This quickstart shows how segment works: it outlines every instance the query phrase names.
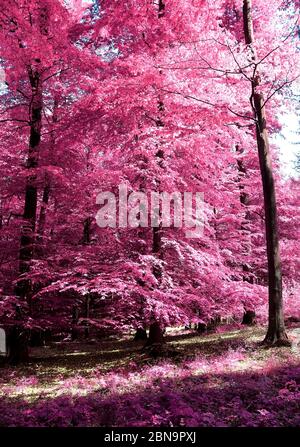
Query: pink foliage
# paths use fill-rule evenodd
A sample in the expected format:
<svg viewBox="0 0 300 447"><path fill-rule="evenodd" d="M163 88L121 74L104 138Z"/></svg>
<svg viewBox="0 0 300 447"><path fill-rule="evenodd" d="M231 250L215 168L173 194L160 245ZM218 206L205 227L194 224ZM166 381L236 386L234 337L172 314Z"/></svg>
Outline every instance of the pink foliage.
<svg viewBox="0 0 300 447"><path fill-rule="evenodd" d="M18 275L18 258L25 186L28 170L24 164L27 154L30 123L28 119L31 89L28 77L28 67L39 71L43 88L43 108L38 166L32 168L38 192L35 251L28 272L22 276L31 283L31 313L26 320L26 326L69 331L72 324L72 308L79 307L81 320L108 333L123 332L159 320L164 327L208 321L216 317L241 319L244 310L255 310L262 321L266 316L266 288L267 284L262 191L252 123L240 115L251 116L247 47L243 43L241 1L200 1L169 0L163 14L158 14L156 3L130 1L92 2L70 1L68 6L59 0L41 2L37 0L15 2L8 0L1 7L1 68L6 79L1 90L1 160L0 164L1 222L1 286L0 317L3 324L12 322L17 301L14 288ZM181 228L163 228L160 257L152 254L152 228L100 229L95 222L97 193L102 190L115 192L122 181L130 191L204 191L206 211L205 232L198 240L188 239ZM288 95L282 96L280 87L284 81L287 93L299 70L299 56L296 50L296 31L286 32L294 26L293 6L288 7L280 0L269 2L258 0L254 12L254 21L260 65L261 91L268 97L267 110L271 134L279 131L277 111L279 106L293 107ZM277 184L280 212L281 243L287 315L294 315L299 307L299 253L298 234L299 180L283 180L277 167ZM92 299L91 314L87 317L82 310L88 296ZM50 197L47 203L42 202L46 185L50 186ZM247 204L241 202L242 192L248 196ZM161 271L160 281L154 274L156 267ZM158 163L158 150L164 155ZM276 159L276 147L271 147ZM246 67L243 75L239 66Z"/></svg>

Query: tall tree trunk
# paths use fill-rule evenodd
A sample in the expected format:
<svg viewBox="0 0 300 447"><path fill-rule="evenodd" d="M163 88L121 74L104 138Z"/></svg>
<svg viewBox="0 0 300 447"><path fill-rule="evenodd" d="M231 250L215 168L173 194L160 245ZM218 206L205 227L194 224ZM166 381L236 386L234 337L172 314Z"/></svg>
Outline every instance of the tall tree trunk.
<svg viewBox="0 0 300 447"><path fill-rule="evenodd" d="M85 301L85 315L86 319L89 319L90 315L90 297L91 296L87 295ZM89 325L88 321L86 321L86 326L84 330L84 335L85 339L88 339L90 334Z"/></svg>
<svg viewBox="0 0 300 447"><path fill-rule="evenodd" d="M20 363L26 363L29 359L29 351L28 347L29 343L29 333L28 329L24 327L23 323L24 313L21 307L17 304L15 314L15 324L9 329L8 334L7 344L8 348L8 355L7 360L9 364L13 365L17 365Z"/></svg>
<svg viewBox="0 0 300 447"><path fill-rule="evenodd" d="M38 226L38 232L37 230L38 235L37 237L40 244L43 244L43 239L45 227L46 219L46 210L49 202L50 190L50 183L49 185L48 181L44 187L43 193L42 202L40 210Z"/></svg>
<svg viewBox="0 0 300 447"><path fill-rule="evenodd" d="M24 209L23 218L23 224L21 229L21 233L19 257L19 275L27 274L30 270L30 264L34 254L37 204L38 191L37 190L35 169L38 165L38 159L41 136L42 116L42 82L39 70L31 67L28 70L29 79L32 91L31 102L31 120L27 166L29 173L26 180ZM9 362L16 363L28 360L28 342L29 340L27 331L22 328L22 325L17 325L12 331L12 335L10 349L10 355ZM17 280L15 291L16 295L27 301L30 315L31 311L31 280L22 277Z"/></svg>
<svg viewBox="0 0 300 447"><path fill-rule="evenodd" d="M29 70L29 78L32 90L31 111L31 122L27 166L29 173L26 180L24 209L23 218L24 222L21 229L21 236L19 258L19 274L29 273L30 268L30 263L33 257L34 250L36 221L37 201L37 190L35 169L38 165L38 159L41 136L42 114L42 83L39 71L31 67ZM18 281L16 293L23 298L28 298L30 290L30 282L27 280Z"/></svg>
<svg viewBox="0 0 300 447"><path fill-rule="evenodd" d="M35 168L38 166L38 156L41 134L42 100L42 95L41 80L39 71L30 66L28 73L32 91L31 102L31 121L28 153L27 166L29 173L26 180L24 209L23 216L23 222L21 230L20 248L19 255L19 276L28 273L30 269L30 263L33 257L34 249L37 202L37 192ZM27 332L23 330L21 326L17 325L12 331L12 342L10 348L10 360L14 363L27 359L28 355L28 341ZM29 314L31 311L31 281L25 278L19 278L16 285L15 290L16 295L27 301L29 308Z"/></svg>
<svg viewBox="0 0 300 447"><path fill-rule="evenodd" d="M164 343L163 330L159 322L156 320L150 324L149 335L146 346L154 344L160 344ZM161 258L161 236L162 226L160 221L158 226L152 228L152 252ZM156 119L154 119L157 130L164 127L163 115L164 109L164 104L160 97L158 98L157 105L158 115ZM164 151L156 145L156 155L158 167L162 167L164 156ZM158 19L164 18L165 10L165 4L164 0L158 0L158 11L157 15ZM159 282L162 274L160 267L154 266L153 269L153 273ZM160 209L159 212L159 221L160 219ZM157 182L159 184L159 178ZM160 72L161 75L161 69Z"/></svg>
<svg viewBox="0 0 300 447"><path fill-rule="evenodd" d="M256 316L255 311L247 310L244 313L242 321L243 326L244 325L254 325L255 323Z"/></svg>
<svg viewBox="0 0 300 447"><path fill-rule="evenodd" d="M163 331L158 321L154 321L150 326L149 335L147 342L147 345L155 344L164 342ZM162 227L160 222L158 227L153 227L152 232L153 237L152 242L152 250L153 254L156 254L159 258L161 255L161 231ZM159 282L160 281L162 274L160 266L155 266L154 264L153 269L153 273Z"/></svg>
<svg viewBox="0 0 300 447"><path fill-rule="evenodd" d="M148 336L147 337L147 332L145 328L139 327L141 328L137 328L134 338L134 341L143 341L147 340Z"/></svg>
<svg viewBox="0 0 300 447"><path fill-rule="evenodd" d="M159 0L158 5L158 18L160 18L164 16L165 12L165 4L164 0Z"/></svg>
<svg viewBox="0 0 300 447"><path fill-rule="evenodd" d="M83 234L82 243L85 244L90 244L91 240L91 229L92 219L91 217L87 217L84 221L83 226Z"/></svg>
<svg viewBox="0 0 300 447"><path fill-rule="evenodd" d="M19 258L19 276L23 275L30 272L30 265L34 255L37 205L38 194L36 169L38 166L39 153L41 137L43 100L42 84L41 61L38 57L32 60L30 55L30 62L27 66L27 71L31 89L31 95L29 104L30 122L30 131L27 164L28 173L26 181L23 220L21 231ZM24 329L23 320L25 318L20 318L20 324L16 325L13 332L13 341L10 355L14 358L16 362L27 359L28 355L28 331ZM31 313L31 282L29 279L20 277L17 281L14 294L27 301L29 310L29 316ZM41 34L45 36L48 35L48 31L49 15L47 6L39 6L39 29ZM27 48L25 47L19 39L19 44L20 48ZM16 310L16 318L18 313L18 307ZM30 18L29 24L33 25ZM21 356L20 352L24 353Z"/></svg>
<svg viewBox="0 0 300 447"><path fill-rule="evenodd" d="M147 345L159 344L163 344L164 342L164 333L159 323L157 322L155 322L150 325L149 333L149 337L147 343Z"/></svg>
<svg viewBox="0 0 300 447"><path fill-rule="evenodd" d="M265 220L265 228L267 247L268 274L269 307L268 324L268 328L264 343L271 345L289 345L288 339L285 329L283 311L282 288L282 280L277 219L277 212L274 179L270 152L264 101L263 95L257 92L257 88L259 84L259 77L256 71L252 78L252 97L251 102L253 109L256 122L256 136L260 167L263 188ZM256 53L254 45L254 35L252 17L252 4L251 0L244 0L243 7L244 29L245 40L246 44L250 46L254 61L256 58Z"/></svg>
<svg viewBox="0 0 300 447"><path fill-rule="evenodd" d="M38 225L37 236L38 244L40 252L42 253L43 248L42 248L44 240L44 234L46 222L47 208L49 203L50 193L51 192L50 179L46 173L45 178L45 183L43 193L42 202L40 210ZM58 121L57 108L58 110L58 100L56 96L54 96L53 112L52 117L52 124L55 125ZM56 142L55 132L51 132L50 137L51 146L51 150L54 151Z"/></svg>
<svg viewBox="0 0 300 447"><path fill-rule="evenodd" d="M238 159L237 164L239 176L238 177L238 184L240 192L240 202L243 207L246 207L249 203L249 195L244 191L243 178L247 172L246 168L242 159ZM242 324L247 325L251 325L255 324L255 313L252 309L247 309L247 305L244 304L244 312L242 322ZM242 236L244 240L246 239L250 246L249 230L247 230L247 222L249 219L249 214L246 210L244 220L241 225ZM253 279L249 275L250 267L245 263L242 264L243 276L243 281L253 283ZM240 156L243 152L243 149L236 145L236 151ZM247 245L242 247L243 254L247 256Z"/></svg>
<svg viewBox="0 0 300 447"><path fill-rule="evenodd" d="M264 197L265 221L267 247L268 269L269 307L268 330L265 339L266 344L288 345L289 343L285 328L283 310L282 286L281 262L280 258L276 203L275 188L269 146L268 135L266 127L266 119L263 95L255 92L254 99L254 105L257 119L256 128L256 134L261 174L262 178Z"/></svg>
<svg viewBox="0 0 300 447"><path fill-rule="evenodd" d="M160 325L158 321L154 321L150 326L149 332L149 336L147 341L147 345L157 344L164 343L163 330ZM153 235L152 250L154 254L160 255L161 247L161 225L158 227L153 227ZM153 266L153 273L159 282L160 281L162 274L160 266Z"/></svg>
<svg viewBox="0 0 300 447"><path fill-rule="evenodd" d="M78 332L77 327L79 316L79 310L77 306L75 304L72 309L72 313L71 328L71 340L74 341L78 338Z"/></svg>
<svg viewBox="0 0 300 447"><path fill-rule="evenodd" d="M21 363L25 363L29 360L28 343L29 339L28 335L28 331L21 326L16 325L11 328L8 334L8 356L7 360L10 365L17 365Z"/></svg>

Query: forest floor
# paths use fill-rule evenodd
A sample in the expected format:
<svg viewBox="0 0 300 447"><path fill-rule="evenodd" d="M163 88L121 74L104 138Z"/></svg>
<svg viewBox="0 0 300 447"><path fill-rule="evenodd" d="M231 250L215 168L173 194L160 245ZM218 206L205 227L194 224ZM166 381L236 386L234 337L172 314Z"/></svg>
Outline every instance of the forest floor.
<svg viewBox="0 0 300 447"><path fill-rule="evenodd" d="M300 426L300 327L294 327L287 330L293 346L267 349L259 345L265 330L259 327L244 328L220 328L214 333L203 335L184 332L172 332L167 337L167 357L154 359L141 349L143 345L130 339L97 341L56 343L48 347L32 349L30 364L20 367L0 367L0 426L151 426Z"/></svg>

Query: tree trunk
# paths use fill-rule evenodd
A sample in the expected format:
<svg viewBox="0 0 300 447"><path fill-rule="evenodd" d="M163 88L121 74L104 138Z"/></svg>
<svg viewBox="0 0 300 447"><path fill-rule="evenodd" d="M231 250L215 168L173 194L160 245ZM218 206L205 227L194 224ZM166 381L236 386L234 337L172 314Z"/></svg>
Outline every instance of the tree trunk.
<svg viewBox="0 0 300 447"><path fill-rule="evenodd" d="M254 42L253 21L252 23L252 1L250 0L244 0L243 5L243 11L244 31L246 45L252 45Z"/></svg>
<svg viewBox="0 0 300 447"><path fill-rule="evenodd" d="M158 18L162 18L164 16L165 12L165 4L163 0L159 0L158 3Z"/></svg>
<svg viewBox="0 0 300 447"><path fill-rule="evenodd" d="M8 332L8 363L12 365L16 365L27 362L29 358L28 343L28 331L20 326L16 325Z"/></svg>
<svg viewBox="0 0 300 447"><path fill-rule="evenodd" d="M142 328L138 328L136 331L134 338L134 341L143 341L147 340L148 336L147 335L146 329Z"/></svg>
<svg viewBox="0 0 300 447"><path fill-rule="evenodd" d="M44 233L46 221L46 213L49 201L50 191L51 190L50 185L50 180L46 174L45 181L45 186L44 186L42 202L40 211L38 227L38 234L37 238L40 246L44 245L43 244ZM52 122L54 126L58 121L57 111L58 105L58 100L55 96L54 98L53 113L52 118ZM55 145L56 144L55 133L51 132L50 138L52 151L54 151Z"/></svg>
<svg viewBox="0 0 300 447"><path fill-rule="evenodd" d="M153 227L153 238L152 249L153 253L157 253L160 251L161 243L161 228L159 227Z"/></svg>
<svg viewBox="0 0 300 447"><path fill-rule="evenodd" d="M20 256L20 273L29 272L29 264L33 256L34 236L36 219L37 197L36 174L33 172L28 175L26 184L24 212L23 218L25 222L22 229ZM31 121L29 145L29 151L27 163L27 168L30 170L34 170L38 165L39 148L41 136L42 102L42 96L41 81L39 72L32 69L30 69L29 76L32 89Z"/></svg>
<svg viewBox="0 0 300 447"><path fill-rule="evenodd" d="M164 334L162 329L159 323L157 322L155 322L150 325L149 336L148 340L147 345L159 344L163 344L164 342Z"/></svg>
<svg viewBox="0 0 300 447"><path fill-rule="evenodd" d="M253 75L251 80L252 86L251 106L252 105L256 122L256 137L263 188L265 220L265 228L267 247L268 273L269 311L268 318L268 328L264 343L270 345L290 345L285 329L283 311L281 262L280 259L276 201L274 180L270 153L264 101L263 95L257 92L257 88L260 82L257 70ZM252 59L256 61L256 53L254 45L254 35L252 17L252 4L251 0L244 0L243 7L244 29L245 40L246 44L250 46L252 54Z"/></svg>
<svg viewBox="0 0 300 447"><path fill-rule="evenodd" d="M82 242L84 244L90 244L91 240L91 229L92 219L91 217L87 217L84 221L83 237Z"/></svg>
<svg viewBox="0 0 300 447"><path fill-rule="evenodd" d="M146 346L150 345L162 345L164 342L164 333L159 322L155 321L150 325L149 336L147 341ZM162 224L160 221L158 227L153 227L153 231L152 252L160 258L162 257L161 248L161 244ZM157 128L159 129L165 126L163 117L164 109L164 103L162 99L158 98L157 106L158 112L158 116L155 122ZM164 152L161 147L157 147L156 155L158 167L162 168L163 164L164 156ZM165 4L164 0L159 0L158 5L158 20L165 16ZM162 274L161 268L158 266L153 266L153 273L156 278L160 282ZM159 221L161 218L161 213L159 208ZM158 186L161 184L158 178ZM161 69L160 72L161 75Z"/></svg>
<svg viewBox="0 0 300 447"><path fill-rule="evenodd" d="M50 190L50 186L48 182L44 188L42 202L40 210L39 220L38 227L38 240L41 245L43 243L43 239L45 227L46 219L46 211L49 201Z"/></svg>
<svg viewBox="0 0 300 447"><path fill-rule="evenodd" d="M155 322L150 325L149 336L146 345L148 346L154 344L160 344L164 343L163 332L158 322ZM161 247L161 226L157 227L153 227L153 245L152 250L154 254L159 254ZM153 273L159 282L163 273L162 272L160 266L155 266L154 264L153 269Z"/></svg>
<svg viewBox="0 0 300 447"><path fill-rule="evenodd" d="M38 70L31 67L27 70L32 90L31 95L31 120L27 166L29 172L26 181L23 220L21 231L19 258L19 276L30 272L30 264L34 254L37 204L37 199L38 195L37 190L35 169L38 165L39 148L41 137L42 115L42 82L40 74ZM16 326L12 332L12 336L11 355L9 361L15 364L18 362L25 362L28 358L28 337L25 331ZM31 312L31 281L26 278L19 278L16 284L15 290L15 294L23 299L27 302L30 316Z"/></svg>
<svg viewBox="0 0 300 447"><path fill-rule="evenodd" d="M265 222L265 227L267 246L268 272L269 304L268 330L264 342L267 344L290 345L285 329L283 310L282 287L281 261L280 259L276 201L274 180L270 155L264 103L264 99L261 94L255 93L254 98L254 105L257 119L256 130L257 145L258 149L261 174L262 178L264 198Z"/></svg>
<svg viewBox="0 0 300 447"><path fill-rule="evenodd" d="M244 190L244 186L242 182L243 177L246 175L247 171L245 167L244 163L242 159L238 159L237 162L238 170L239 174L238 179L238 184L240 192L240 202L243 207L248 206L249 202L249 195ZM249 219L249 213L245 212L244 222L242 222L241 227L242 234L244 241L244 246L242 243L242 249L243 255L247 255L247 241L250 246L251 240L250 242L249 231L247 228L247 222ZM247 324L251 325L255 323L255 312L248 309L244 302L245 309L242 324L248 325ZM253 283L253 278L249 274L250 267L245 263L242 265L243 277L243 281ZM236 151L240 156L243 152L243 149L236 145Z"/></svg>
<svg viewBox="0 0 300 447"><path fill-rule="evenodd" d="M199 333L203 333L207 331L207 324L203 323L198 323L196 327L196 328Z"/></svg>
<svg viewBox="0 0 300 447"><path fill-rule="evenodd" d="M45 346L45 331L40 329L35 329L37 330L32 330L30 331L29 344L30 347L40 347Z"/></svg>
<svg viewBox="0 0 300 447"><path fill-rule="evenodd" d="M29 273L30 263L33 257L34 250L36 221L37 201L37 190L35 169L38 165L39 148L41 136L42 112L42 90L40 72L31 68L29 70L29 78L32 90L31 111L31 120L28 157L27 162L27 167L29 171L26 182L23 220L24 222L21 229L21 236L19 258L19 274ZM22 280L17 282L16 293L19 297L28 298L30 290L30 284L29 280Z"/></svg>
<svg viewBox="0 0 300 447"><path fill-rule="evenodd" d="M43 98L42 83L41 61L39 57L33 59L31 54L30 61L27 66L27 71L31 89L31 95L29 103L30 127L29 145L27 163L28 174L26 179L23 224L21 230L19 257L19 275L27 274L30 270L30 265L34 255L35 236L36 226L37 201L38 197L36 167L38 167L39 151L40 147L42 123ZM20 330L17 325L15 329L16 333L13 336L16 352L19 351L18 355L14 357L14 362L18 359L25 360L28 355L28 337L25 330ZM15 291L16 295L28 302L29 316L31 313L31 281L26 278L19 278L16 284ZM47 6L43 6L39 8L39 27L41 35L48 36L49 12ZM20 41L19 42L20 48L25 48ZM32 27L31 19L29 22Z"/></svg>
<svg viewBox="0 0 300 447"><path fill-rule="evenodd" d="M254 311L246 310L244 313L242 321L243 326L244 325L254 325L255 323L255 321L256 315Z"/></svg>
<svg viewBox="0 0 300 447"><path fill-rule="evenodd" d="M78 322L79 316L79 311L77 307L75 305L72 310L72 317L71 334L71 340L74 341L78 338L78 334L77 327L76 327Z"/></svg>
<svg viewBox="0 0 300 447"><path fill-rule="evenodd" d="M85 306L85 317L88 319L90 315L90 297L88 296L86 297ZM86 322L86 326L84 330L84 335L85 339L88 339L89 337L90 332L89 329L89 324L87 320Z"/></svg>

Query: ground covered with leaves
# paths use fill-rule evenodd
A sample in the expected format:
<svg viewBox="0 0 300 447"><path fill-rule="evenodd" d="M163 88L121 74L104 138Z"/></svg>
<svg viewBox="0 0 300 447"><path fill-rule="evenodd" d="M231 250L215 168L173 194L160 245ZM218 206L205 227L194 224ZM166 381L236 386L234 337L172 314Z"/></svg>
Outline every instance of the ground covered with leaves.
<svg viewBox="0 0 300 447"><path fill-rule="evenodd" d="M288 334L293 343L291 348L280 348L266 349L258 344L265 332L260 328L236 329L220 328L216 333L200 336L194 333L172 333L168 337L166 356L154 359L142 350L142 345L130 339L82 342L57 343L49 347L32 349L31 363L22 367L0 367L0 426L152 426L296 426L300 426L300 328L290 328Z"/></svg>

